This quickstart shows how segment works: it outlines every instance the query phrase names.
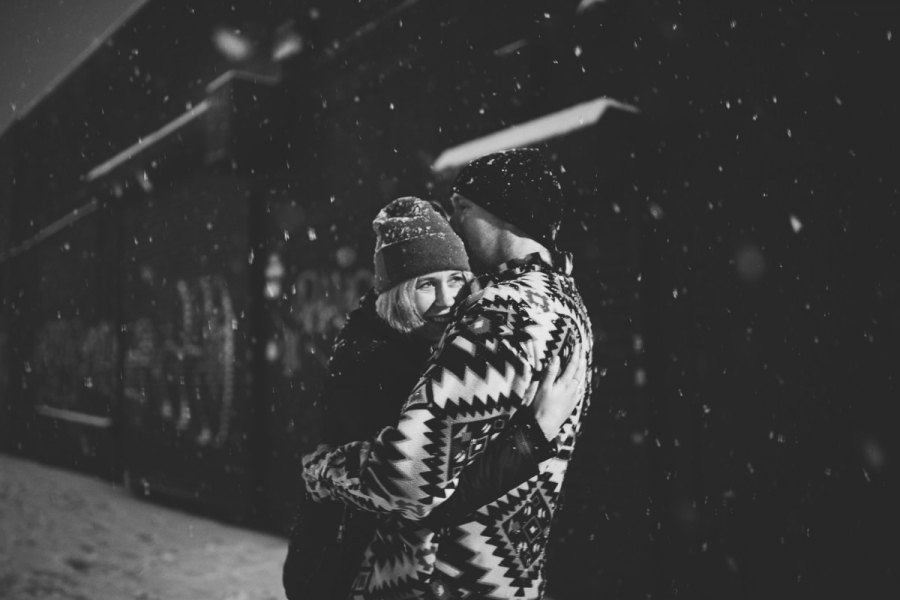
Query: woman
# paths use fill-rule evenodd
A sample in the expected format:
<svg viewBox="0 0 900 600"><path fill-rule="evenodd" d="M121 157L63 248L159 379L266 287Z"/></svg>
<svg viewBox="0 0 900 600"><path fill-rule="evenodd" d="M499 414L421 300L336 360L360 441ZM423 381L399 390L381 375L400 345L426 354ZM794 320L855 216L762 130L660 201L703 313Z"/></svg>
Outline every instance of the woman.
<svg viewBox="0 0 900 600"><path fill-rule="evenodd" d="M372 223L377 236L375 255L375 286L351 314L335 343L323 392L325 414L322 442L337 445L365 438L398 421L402 406L418 379L451 318L454 303L472 276L461 240L429 203L411 196L389 202ZM554 391L549 384L533 390L535 411L541 420L516 419L482 457L462 475L456 492L428 517L430 527L439 526L466 515L537 473L537 465L555 452L542 430L556 431L572 408L567 399L577 396L566 384L576 377L570 368ZM378 516L333 502L322 504L307 502L292 536L282 578L288 598L347 598L367 544L371 541ZM503 477L488 477L480 466L503 463ZM553 382L560 363L556 360L549 369L549 382ZM537 410L546 404L562 407L554 412Z"/></svg>

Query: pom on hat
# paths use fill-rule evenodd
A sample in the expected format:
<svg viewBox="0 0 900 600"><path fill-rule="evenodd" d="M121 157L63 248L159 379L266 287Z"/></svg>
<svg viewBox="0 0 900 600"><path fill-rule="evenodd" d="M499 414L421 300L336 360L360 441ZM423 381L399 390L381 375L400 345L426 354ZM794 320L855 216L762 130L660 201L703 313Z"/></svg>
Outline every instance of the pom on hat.
<svg viewBox="0 0 900 600"><path fill-rule="evenodd" d="M532 148L518 148L486 155L473 161L461 170L454 182L452 191L465 197L494 215L519 228L534 239L551 249L556 249L556 234L563 216L564 205L561 186L541 152Z"/></svg>
<svg viewBox="0 0 900 600"><path fill-rule="evenodd" d="M380 211L372 223L377 237L375 252L375 289L380 293L412 278L440 271L453 270L470 271L467 257L462 241L453 231L446 219L437 212L429 202L413 197L402 197L391 202Z"/></svg>

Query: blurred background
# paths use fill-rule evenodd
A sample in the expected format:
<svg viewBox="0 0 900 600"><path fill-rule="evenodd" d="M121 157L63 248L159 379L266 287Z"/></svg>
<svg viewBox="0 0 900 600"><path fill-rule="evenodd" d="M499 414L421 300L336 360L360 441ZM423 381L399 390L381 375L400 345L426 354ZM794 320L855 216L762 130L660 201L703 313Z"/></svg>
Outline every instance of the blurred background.
<svg viewBox="0 0 900 600"><path fill-rule="evenodd" d="M195 512L283 535L301 489L299 455L317 439L317 393L335 333L372 280L372 218L389 199L409 194L445 202L457 168L484 152L519 145L542 147L560 176L569 206L560 239L575 258L575 275L596 331L594 399L554 523L547 567L552 598L709 598L884 597L898 588L896 436L900 314L898 240L897 26L889 3L602 0L266 0L67 3L73 31L87 34L43 93L27 94L22 83L40 56L5 33L0 163L0 451L123 483L146 502L179 500ZM38 19L31 3L9 4L6 19ZM63 44L67 25L58 22L44 45Z"/></svg>

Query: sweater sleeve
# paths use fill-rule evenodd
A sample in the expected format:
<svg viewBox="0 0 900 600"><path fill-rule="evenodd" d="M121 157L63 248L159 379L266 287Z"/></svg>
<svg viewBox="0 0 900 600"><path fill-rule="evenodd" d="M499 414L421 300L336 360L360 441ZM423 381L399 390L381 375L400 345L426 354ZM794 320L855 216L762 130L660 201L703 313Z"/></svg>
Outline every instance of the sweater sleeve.
<svg viewBox="0 0 900 600"><path fill-rule="evenodd" d="M522 405L522 398L533 378L538 376L554 326L552 313L534 319L512 304L487 307L479 299L464 311L462 317L453 327L404 406L398 426L384 428L375 438L334 447L324 446L304 458L304 478L311 495L322 499L335 497L366 510L395 513L407 518L420 519L453 495L458 487L460 474L493 444L504 430L510 418ZM493 488L494 498L507 491Z"/></svg>

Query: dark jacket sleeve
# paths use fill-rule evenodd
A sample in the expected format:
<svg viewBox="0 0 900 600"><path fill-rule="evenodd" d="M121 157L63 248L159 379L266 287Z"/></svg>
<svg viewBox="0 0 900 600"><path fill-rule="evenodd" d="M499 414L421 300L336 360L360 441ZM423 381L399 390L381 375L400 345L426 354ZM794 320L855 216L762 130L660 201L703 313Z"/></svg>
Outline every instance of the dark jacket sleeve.
<svg viewBox="0 0 900 600"><path fill-rule="evenodd" d="M485 451L461 472L458 487L453 495L421 521L427 528L436 529L466 521L466 517L482 506L492 502L538 474L540 463L556 455L557 449L556 440L548 441L536 421L531 406L520 409L512 418L498 439L487 445Z"/></svg>

